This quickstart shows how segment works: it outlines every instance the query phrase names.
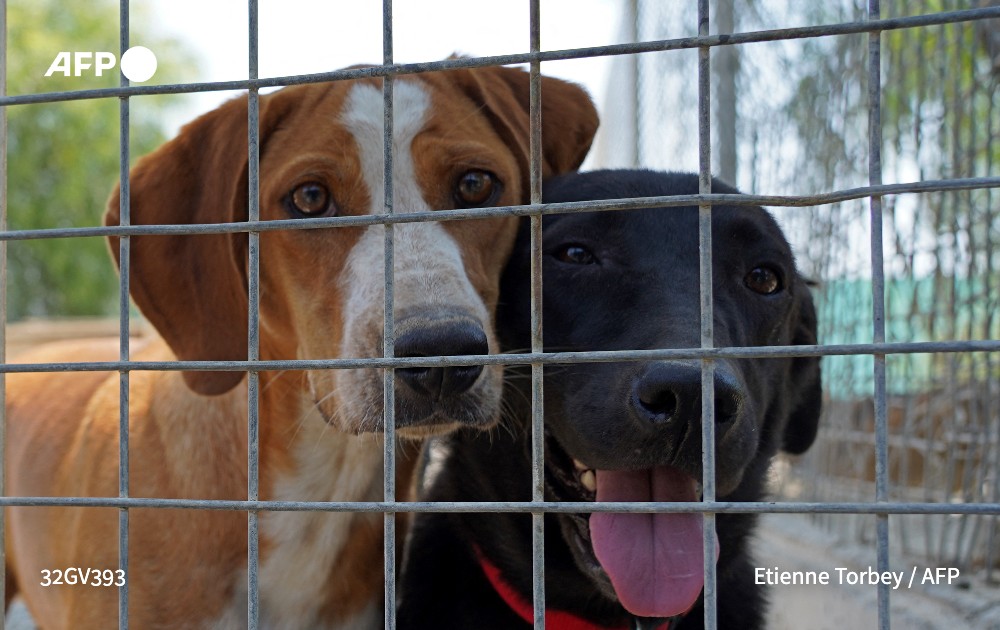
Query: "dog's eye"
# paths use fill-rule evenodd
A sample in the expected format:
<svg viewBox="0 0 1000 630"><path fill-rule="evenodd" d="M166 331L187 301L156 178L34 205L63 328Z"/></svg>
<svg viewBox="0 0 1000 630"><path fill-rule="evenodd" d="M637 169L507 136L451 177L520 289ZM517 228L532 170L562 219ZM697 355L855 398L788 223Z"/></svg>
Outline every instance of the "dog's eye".
<svg viewBox="0 0 1000 630"><path fill-rule="evenodd" d="M596 264L597 260L593 253L583 246L576 244L570 244L561 247L555 252L554 256L562 262L571 264L584 265Z"/></svg>
<svg viewBox="0 0 1000 630"><path fill-rule="evenodd" d="M493 174L482 170L471 170L462 174L456 183L455 198L459 207L464 208L480 207L486 205L494 199L500 190L500 183Z"/></svg>
<svg viewBox="0 0 1000 630"><path fill-rule="evenodd" d="M299 185L291 192L290 199L295 211L306 216L318 216L329 213L333 204L331 194L325 186L316 182L308 182Z"/></svg>
<svg viewBox="0 0 1000 630"><path fill-rule="evenodd" d="M744 281L745 285L755 292L764 295L771 295L779 291L783 288L780 275L772 268L765 266L758 266L753 269L745 276Z"/></svg>

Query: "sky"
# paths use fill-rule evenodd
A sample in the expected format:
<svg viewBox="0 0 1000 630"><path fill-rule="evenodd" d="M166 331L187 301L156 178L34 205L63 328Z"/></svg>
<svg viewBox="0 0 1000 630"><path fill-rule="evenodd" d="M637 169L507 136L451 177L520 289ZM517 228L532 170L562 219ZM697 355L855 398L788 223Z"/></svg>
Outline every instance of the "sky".
<svg viewBox="0 0 1000 630"><path fill-rule="evenodd" d="M356 64L377 64L382 60L382 3L378 0L261 0L259 8L259 76L265 77L329 71ZM529 51L529 2L507 3L476 0L398 0L392 4L394 60L401 63L439 60L456 53L469 56L486 56ZM200 68L190 81L221 81L248 78L248 24L246 0L152 0L142 8L150 12L157 32L180 39ZM553 50L615 43L618 31L621 0L544 0L541 9L541 48ZM611 60L601 58L544 63L542 73L582 83L598 101L604 92ZM206 93L188 98L177 119L168 121L171 133L189 118L210 109L232 96L228 93Z"/></svg>

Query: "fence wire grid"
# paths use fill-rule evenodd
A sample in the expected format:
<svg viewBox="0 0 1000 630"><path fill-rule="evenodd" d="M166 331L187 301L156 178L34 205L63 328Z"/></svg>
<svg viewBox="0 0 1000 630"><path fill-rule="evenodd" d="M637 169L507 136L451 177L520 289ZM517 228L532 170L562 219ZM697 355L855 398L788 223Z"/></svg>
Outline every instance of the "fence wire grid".
<svg viewBox="0 0 1000 630"><path fill-rule="evenodd" d="M119 487L118 497L13 497L0 490L1 506L69 506L113 507L119 510L119 568L127 578L119 590L119 628L129 627L129 510L139 508L246 511L248 522L247 627L256 630L260 625L258 518L261 511L384 512L385 628L395 628L396 512L520 512L532 514L534 628L544 629L544 513L584 511L704 512L705 627L717 628L713 531L715 514L736 512L864 515L872 523L879 571L889 570L890 515L977 516L993 547L1000 506L995 472L1000 466L1000 433L996 413L996 365L988 358L1000 351L1000 339L956 335L943 339L895 340L887 333L886 270L883 230L887 205L902 197L974 193L1000 187L1000 176L946 177L885 185L883 181L883 44L889 32L1000 19L1000 6L987 6L898 17L884 17L878 0L867 0L863 19L824 25L715 34L708 0L691 3L684 19L697 21L697 35L556 51L542 50L539 33L541 0L531 0L527 53L408 64L394 64L392 0L383 0L383 60L379 66L264 79L258 76L258 4L249 0L248 80L132 87L123 76L118 88L6 95L6 2L0 1L0 314L0 402L5 399L4 375L15 372L112 371L120 372ZM871 400L863 428L848 436L872 448L868 474L875 490L870 501L829 493L824 500L738 503L716 500L714 448L703 448L704 500L696 503L547 503L542 494L543 366L576 362L694 358L702 364L702 429L706 444L714 444L713 369L716 358L758 356L870 357ZM524 355L394 358L393 277L394 225L404 222L447 221L506 215L529 217L533 261L541 258L541 217L545 214L694 204L699 207L700 288L702 299L700 349L545 353L541 339L540 268L532 264L532 351ZM712 193L712 61L720 52L752 44L854 34L865 37L866 180L863 185L800 196L722 195ZM543 62L604 56L640 55L685 50L697 54L698 163L700 194L695 196L555 204L542 204L540 74ZM857 199L867 204L871 290L864 302L870 311L869 341L791 347L714 348L710 224L713 204L756 204L792 208L834 204ZM523 206L394 215L392 187L393 79L402 75L446 69L495 66L528 63L530 76L531 204ZM394 369L477 364L531 365L532 400L533 492L531 502L461 503L396 502L393 393ZM360 78L383 77L385 213L371 216L260 222L259 218L259 92L262 88ZM259 500L258 400L260 371L384 367L385 457L382 502L284 502ZM384 356L366 359L262 361L259 354L259 236L263 231L375 224L385 225ZM130 99L148 95L233 90L249 91L249 221L229 224L133 226L129 225ZM129 487L129 375L140 370L228 370L248 373L248 484L246 501L132 498ZM154 363L131 361L129 332L129 259L131 235L206 233L248 233L249 347L247 361ZM119 226L7 230L6 113L9 107L98 98L119 99L121 205ZM114 362L13 364L6 361L6 245L12 241L112 235L120 237L119 360ZM980 480L991 492L955 502L926 494L898 492L894 488L906 475L893 468L895 449L921 449L911 435L898 444L889 438L896 406L920 403L914 399L898 402L887 388L887 365L895 356L987 356L987 417L980 440L988 446L978 455L991 476ZM120 55L129 49L129 0L120 0ZM878 588L878 628L890 628L888 584ZM6 420L0 403L0 446ZM636 157L650 150L644 145L633 150ZM921 437L930 449L931 436Z"/></svg>

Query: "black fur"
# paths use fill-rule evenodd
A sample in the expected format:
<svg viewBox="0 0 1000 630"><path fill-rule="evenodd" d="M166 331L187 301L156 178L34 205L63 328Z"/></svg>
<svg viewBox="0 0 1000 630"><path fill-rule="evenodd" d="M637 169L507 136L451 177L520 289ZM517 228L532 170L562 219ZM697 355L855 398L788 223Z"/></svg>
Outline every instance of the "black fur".
<svg viewBox="0 0 1000 630"><path fill-rule="evenodd" d="M698 208L685 207L546 216L544 222L543 326L546 351L576 351L699 347ZM636 390L700 374L698 361L663 362L599 363L549 366L545 369L546 499L582 501L578 488L564 482L570 456L598 469L635 469L668 464L701 479L700 397L676 396L675 420L649 423L647 403L635 403ZM531 601L531 516L524 514L425 514L415 518L400 585L399 627L403 629L516 629L529 627L495 594L476 559L476 547L500 569L507 582ZM816 343L816 318L807 283L797 273L789 246L772 217L759 207L714 206L712 219L714 332L716 346L805 345ZM719 500L750 501L763 499L769 461L780 448L793 453L805 452L815 438L821 402L819 364L816 358L717 360L717 484ZM530 501L529 399L530 381L526 367L509 371L505 396L513 420L492 434L464 431L437 442L425 501ZM607 578L597 574L571 538L584 521L579 516L548 514L545 519L546 605L610 627L636 623L618 602ZM717 565L719 627L749 629L762 627L765 604L763 587L755 585L748 541L756 520L752 514L719 514L716 523L721 552ZM545 183L545 202L697 194L696 175L629 171L601 171L560 177ZM529 237L526 222L502 282L498 327L506 351L529 348ZM747 288L746 274L762 265L777 272L784 286L771 296ZM700 600L677 627L701 628L703 613ZM715 180L712 192L734 194L735 190ZM567 256L567 246L580 246L595 257L592 263L576 249Z"/></svg>

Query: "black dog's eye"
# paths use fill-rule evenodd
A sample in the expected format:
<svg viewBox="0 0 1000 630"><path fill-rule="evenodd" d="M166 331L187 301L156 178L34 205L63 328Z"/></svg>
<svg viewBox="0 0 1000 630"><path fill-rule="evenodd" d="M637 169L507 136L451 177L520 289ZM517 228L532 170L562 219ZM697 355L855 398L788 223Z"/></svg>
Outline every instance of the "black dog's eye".
<svg viewBox="0 0 1000 630"><path fill-rule="evenodd" d="M320 216L326 214L334 214L336 209L328 188L322 184L315 182L306 182L298 186L290 193L289 200L294 209L298 214L310 217Z"/></svg>
<svg viewBox="0 0 1000 630"><path fill-rule="evenodd" d="M766 266L758 266L753 269L745 276L744 281L745 285L755 292L764 295L771 295L778 292L783 288L780 276L774 269Z"/></svg>
<svg viewBox="0 0 1000 630"><path fill-rule="evenodd" d="M486 205L495 199L501 188L500 182L492 173L482 170L471 170L462 174L457 181L455 189L455 199L460 208L472 208Z"/></svg>
<svg viewBox="0 0 1000 630"><path fill-rule="evenodd" d="M597 263L597 260L593 253L583 246L575 244L571 244L560 247L554 254L555 258L565 263L581 265L589 265Z"/></svg>

